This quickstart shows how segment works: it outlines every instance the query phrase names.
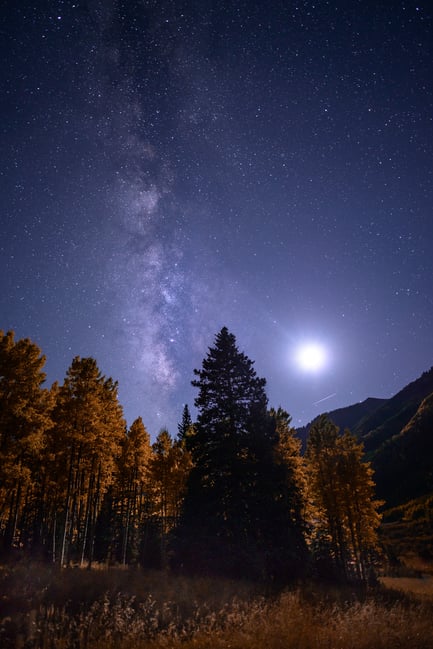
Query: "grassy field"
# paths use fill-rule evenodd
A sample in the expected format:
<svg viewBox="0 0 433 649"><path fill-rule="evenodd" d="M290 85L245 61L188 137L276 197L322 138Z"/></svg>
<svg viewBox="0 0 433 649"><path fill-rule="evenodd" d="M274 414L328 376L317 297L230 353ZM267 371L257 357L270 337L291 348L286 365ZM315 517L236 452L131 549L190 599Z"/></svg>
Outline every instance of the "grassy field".
<svg viewBox="0 0 433 649"><path fill-rule="evenodd" d="M388 589L392 589L400 591L407 594L409 593L415 595L425 598L431 598L433 602L433 578L429 575L418 577L385 577L381 578L381 583Z"/></svg>
<svg viewBox="0 0 433 649"><path fill-rule="evenodd" d="M373 592L357 594L350 589L328 589L310 584L280 593L263 593L254 584L217 579L175 577L160 573L144 574L140 572L117 569L88 571L77 569L60 570L34 564L0 568L0 646L4 649L178 649L395 649L400 646L415 649L432 649L432 633L433 595L431 579L383 578L383 585ZM416 582L429 589L417 591L413 586Z"/></svg>

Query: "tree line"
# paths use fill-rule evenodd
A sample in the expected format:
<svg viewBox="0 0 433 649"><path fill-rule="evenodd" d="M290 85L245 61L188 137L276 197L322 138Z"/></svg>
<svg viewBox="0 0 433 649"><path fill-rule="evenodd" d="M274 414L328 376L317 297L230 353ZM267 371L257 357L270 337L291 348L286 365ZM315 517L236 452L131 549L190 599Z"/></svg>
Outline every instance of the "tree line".
<svg viewBox="0 0 433 649"><path fill-rule="evenodd" d="M375 500L372 469L363 456L362 445L346 430L342 435L333 423L323 416L312 425L305 455L286 410L269 408L264 379L257 376L253 362L237 348L235 336L224 327L217 335L192 383L199 390L195 402L197 417L193 423L188 406L184 407L176 436L162 429L153 444L140 417L127 429L117 391L118 383L102 375L94 358L74 358L62 384L45 387L44 358L38 346L28 339L15 340L13 332L0 332L0 550L3 555L21 551L63 565L79 564L91 567L93 562L166 568L195 572L287 581L308 573L366 581L377 548L378 508L382 504Z"/></svg>

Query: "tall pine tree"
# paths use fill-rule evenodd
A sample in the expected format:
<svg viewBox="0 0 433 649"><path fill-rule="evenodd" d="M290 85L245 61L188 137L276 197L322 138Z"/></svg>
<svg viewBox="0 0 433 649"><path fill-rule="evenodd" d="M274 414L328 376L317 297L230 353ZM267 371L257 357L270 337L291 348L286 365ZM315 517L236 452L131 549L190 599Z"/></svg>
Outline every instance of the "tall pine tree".
<svg viewBox="0 0 433 649"><path fill-rule="evenodd" d="M195 433L189 440L193 465L190 475L178 539L184 564L198 570L256 577L264 577L286 568L294 570L305 550L298 515L294 516L289 506L289 493L297 489L296 481L288 480L288 473L277 450L279 440L276 419L268 413L264 379L257 377L252 361L237 349L235 337L224 327L216 336L214 347L210 348L200 370L193 370L197 378L191 383L200 390L195 402L198 411Z"/></svg>

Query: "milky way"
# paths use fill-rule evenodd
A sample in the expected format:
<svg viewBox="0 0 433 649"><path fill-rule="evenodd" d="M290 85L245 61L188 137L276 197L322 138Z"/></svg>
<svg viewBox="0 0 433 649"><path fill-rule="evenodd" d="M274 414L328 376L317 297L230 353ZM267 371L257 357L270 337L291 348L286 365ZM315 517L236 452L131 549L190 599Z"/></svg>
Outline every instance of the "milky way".
<svg viewBox="0 0 433 649"><path fill-rule="evenodd" d="M239 347L255 360L258 374L267 378L270 404L288 409L296 423L305 423L324 408L333 409L371 396L388 397L432 365L433 193L432 11L428 3L318 2L210 2L105 1L34 3L4 2L1 11L1 152L0 327L36 341L47 356L48 382L62 379L74 355L95 357L103 373L119 381L119 394L129 423L140 414L153 436L164 425L174 434L185 402L192 406L195 392L189 384L215 334L224 324L236 335ZM330 358L322 372L302 373L293 361L296 346L313 341L325 346Z"/></svg>

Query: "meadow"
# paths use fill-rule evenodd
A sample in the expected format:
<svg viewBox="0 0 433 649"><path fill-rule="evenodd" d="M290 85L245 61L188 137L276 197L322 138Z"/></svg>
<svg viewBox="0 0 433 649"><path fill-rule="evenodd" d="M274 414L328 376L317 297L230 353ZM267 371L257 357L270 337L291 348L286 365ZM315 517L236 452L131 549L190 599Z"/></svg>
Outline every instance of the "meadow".
<svg viewBox="0 0 433 649"><path fill-rule="evenodd" d="M433 588L429 578L384 578L383 583L371 591L356 591L349 587L333 588L311 583L281 592L265 592L255 584L214 578L192 578L116 568L87 571L76 568L60 570L40 564L31 563L0 567L0 646L5 649L194 649L392 649L405 646L414 649L428 649L432 647ZM418 592L409 592L405 579L419 585Z"/></svg>

